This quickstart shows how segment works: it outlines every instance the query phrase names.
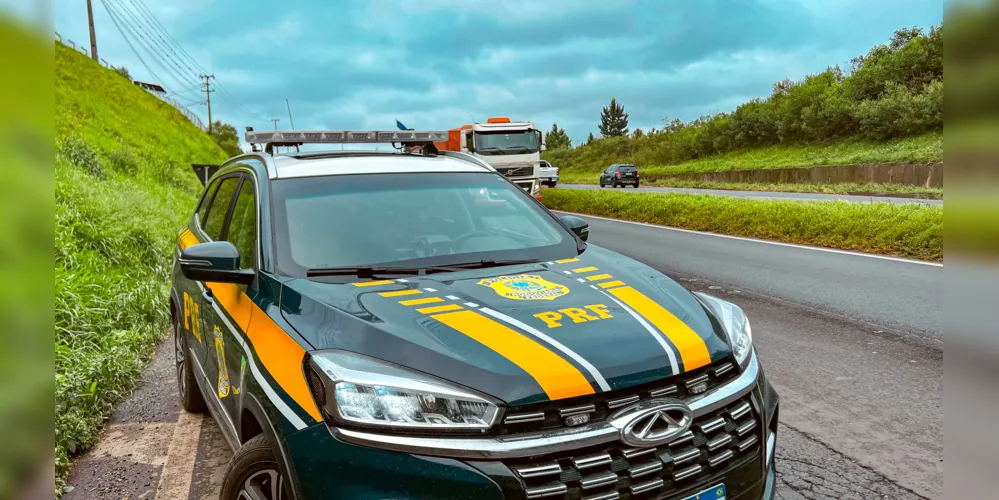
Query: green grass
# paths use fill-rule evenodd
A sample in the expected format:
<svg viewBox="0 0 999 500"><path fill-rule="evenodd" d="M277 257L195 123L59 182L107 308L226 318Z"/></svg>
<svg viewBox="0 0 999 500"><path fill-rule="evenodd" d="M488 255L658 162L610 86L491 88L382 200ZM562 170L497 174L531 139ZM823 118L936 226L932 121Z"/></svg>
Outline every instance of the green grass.
<svg viewBox="0 0 999 500"><path fill-rule="evenodd" d="M646 193L639 196L626 192L607 190L556 190L546 190L542 199L546 206L553 209L723 234L935 261L943 259L943 207L912 204L821 202L754 200L705 195Z"/></svg>
<svg viewBox="0 0 999 500"><path fill-rule="evenodd" d="M57 487L61 493L70 457L89 448L102 425L134 387L152 351L168 324L168 278L175 235L186 215L192 210L200 185L188 164L219 162L226 157L212 139L168 105L86 57L57 43L55 57L55 124L57 152L55 166L55 434Z"/></svg>
<svg viewBox="0 0 999 500"><path fill-rule="evenodd" d="M930 199L943 199L943 188L929 188L897 184L867 183L844 183L828 184L806 183L748 183L705 181L670 178L661 178L651 182L642 183L646 186L754 191L837 194L863 193L868 194L904 195ZM588 175L584 182L577 181L572 183L597 185L597 179L592 175Z"/></svg>
<svg viewBox="0 0 999 500"><path fill-rule="evenodd" d="M596 143L574 149L546 152L544 157L560 168L561 181L569 184L589 179L612 163L631 162L636 164L644 175L651 177L676 174L778 168L802 168L826 165L895 163L910 163L923 164L943 161L943 133L931 133L920 136L885 142L874 142L854 140L823 144L781 145L734 152L708 157L673 165L662 165L655 161L655 151L637 146L631 149L618 147L612 148Z"/></svg>

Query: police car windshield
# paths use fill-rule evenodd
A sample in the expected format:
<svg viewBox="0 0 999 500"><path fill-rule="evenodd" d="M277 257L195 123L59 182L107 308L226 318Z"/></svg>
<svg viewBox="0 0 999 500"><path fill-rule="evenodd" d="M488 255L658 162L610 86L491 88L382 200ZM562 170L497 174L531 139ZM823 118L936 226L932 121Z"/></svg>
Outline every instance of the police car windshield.
<svg viewBox="0 0 999 500"><path fill-rule="evenodd" d="M348 175L286 179L273 181L274 231L279 272L304 278L310 268L443 266L460 263L532 259L545 260L560 259L577 254L576 239L522 190L495 173L429 173Z"/></svg>

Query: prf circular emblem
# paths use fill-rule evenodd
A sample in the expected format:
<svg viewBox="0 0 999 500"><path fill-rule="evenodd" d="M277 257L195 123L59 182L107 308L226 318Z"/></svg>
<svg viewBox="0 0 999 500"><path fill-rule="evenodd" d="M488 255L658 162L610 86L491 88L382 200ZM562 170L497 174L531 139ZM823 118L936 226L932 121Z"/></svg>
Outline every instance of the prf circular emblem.
<svg viewBox="0 0 999 500"><path fill-rule="evenodd" d="M569 293L569 289L565 286L547 281L536 275L516 275L490 278L479 280L478 284L490 287L499 295L506 298L516 300L551 300Z"/></svg>

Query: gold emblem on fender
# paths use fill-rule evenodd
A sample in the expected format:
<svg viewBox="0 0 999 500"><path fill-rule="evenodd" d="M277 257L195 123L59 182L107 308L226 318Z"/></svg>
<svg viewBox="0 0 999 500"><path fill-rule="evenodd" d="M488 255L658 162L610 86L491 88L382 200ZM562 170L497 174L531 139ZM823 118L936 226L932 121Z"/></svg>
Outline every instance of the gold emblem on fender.
<svg viewBox="0 0 999 500"><path fill-rule="evenodd" d="M478 280L479 285L488 286L501 296L512 300L553 300L569 293L568 287L555 283L550 282L537 275L525 275L503 276Z"/></svg>

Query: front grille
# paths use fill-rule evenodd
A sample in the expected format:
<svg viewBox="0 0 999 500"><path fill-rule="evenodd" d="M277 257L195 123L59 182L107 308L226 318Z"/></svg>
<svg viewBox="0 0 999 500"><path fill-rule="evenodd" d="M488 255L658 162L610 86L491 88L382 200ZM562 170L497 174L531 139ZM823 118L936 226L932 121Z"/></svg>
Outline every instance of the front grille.
<svg viewBox="0 0 999 500"><path fill-rule="evenodd" d="M603 500L663 496L683 490L721 474L729 467L760 452L760 419L747 396L720 409L695 419L689 431L672 442L658 447L638 449L616 442L579 450L528 459L510 460L503 462L521 479L527 498Z"/></svg>
<svg viewBox="0 0 999 500"><path fill-rule="evenodd" d="M734 364L728 360L723 360L711 365L668 379L625 389L558 401L519 406L510 409L503 421L494 431L499 435L532 432L566 427L566 418L575 416L578 420L583 415L586 422L602 421L615 411L645 399L664 397L683 399L712 390L736 378L739 374Z"/></svg>
<svg viewBox="0 0 999 500"><path fill-rule="evenodd" d="M533 174L534 170L534 166L522 166L518 167L496 167L496 171L507 177L514 177L529 176Z"/></svg>

